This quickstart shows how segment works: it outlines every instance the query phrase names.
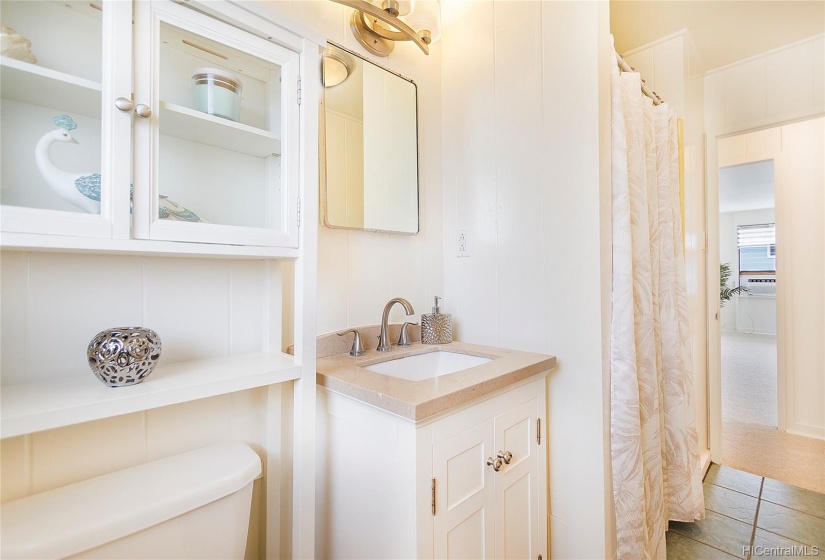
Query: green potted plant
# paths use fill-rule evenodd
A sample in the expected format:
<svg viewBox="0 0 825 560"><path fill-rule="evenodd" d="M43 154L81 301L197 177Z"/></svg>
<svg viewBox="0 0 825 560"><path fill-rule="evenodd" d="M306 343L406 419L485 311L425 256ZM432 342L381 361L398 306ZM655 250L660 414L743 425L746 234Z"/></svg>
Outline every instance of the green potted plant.
<svg viewBox="0 0 825 560"><path fill-rule="evenodd" d="M720 307L724 307L725 303L731 299L734 295L738 295L746 293L749 293L749 288L742 286L730 287L726 286L731 276L731 272L729 263L720 263Z"/></svg>

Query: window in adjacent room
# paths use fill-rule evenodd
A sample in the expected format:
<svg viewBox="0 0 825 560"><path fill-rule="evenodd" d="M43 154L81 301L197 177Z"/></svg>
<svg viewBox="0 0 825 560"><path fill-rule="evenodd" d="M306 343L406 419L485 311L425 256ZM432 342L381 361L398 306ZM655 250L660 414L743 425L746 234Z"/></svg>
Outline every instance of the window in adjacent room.
<svg viewBox="0 0 825 560"><path fill-rule="evenodd" d="M776 272L775 223L766 224L744 225L738 226L738 235L739 267L740 272Z"/></svg>

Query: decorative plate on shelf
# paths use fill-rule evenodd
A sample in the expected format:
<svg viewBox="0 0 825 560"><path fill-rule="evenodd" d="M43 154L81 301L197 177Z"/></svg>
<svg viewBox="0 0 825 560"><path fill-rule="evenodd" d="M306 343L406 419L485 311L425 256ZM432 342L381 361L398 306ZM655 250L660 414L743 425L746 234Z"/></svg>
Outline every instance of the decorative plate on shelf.
<svg viewBox="0 0 825 560"><path fill-rule="evenodd" d="M183 221L197 223L211 223L207 220L202 218L197 214L185 207L174 202L164 195L159 195L159 218L175 221Z"/></svg>

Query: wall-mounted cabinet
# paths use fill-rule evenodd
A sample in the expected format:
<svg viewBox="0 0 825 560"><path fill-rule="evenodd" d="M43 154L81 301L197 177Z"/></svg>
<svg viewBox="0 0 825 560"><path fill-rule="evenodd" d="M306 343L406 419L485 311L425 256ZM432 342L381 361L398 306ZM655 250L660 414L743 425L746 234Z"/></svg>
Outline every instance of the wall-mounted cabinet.
<svg viewBox="0 0 825 560"><path fill-rule="evenodd" d="M131 59L132 12L130 3L48 2L9 1L3 3L2 24L20 35L19 42L30 41L30 51L21 48L0 58L0 94L2 106L2 132L0 197L3 231L98 238L128 237L131 127L130 115L115 115L113 100L118 97L131 98Z"/></svg>
<svg viewBox="0 0 825 560"><path fill-rule="evenodd" d="M123 241L147 240L158 243L134 245L136 251L170 252L168 241L250 247L257 257L261 248L294 248L298 247L300 86L299 75L300 53L172 1L104 2L4 2L1 22L31 44L29 53L24 47L2 58L2 188L0 198L5 247L43 245L88 247L88 237L100 240L97 247L129 250ZM37 234L36 242L18 234Z"/></svg>
<svg viewBox="0 0 825 560"><path fill-rule="evenodd" d="M0 70L1 143L0 148L0 244L3 260L2 416L4 492L7 457L24 479L37 468L25 455L6 453L10 448L48 448L32 441L73 441L53 448L60 464L55 486L116 470L159 449L163 454L198 442L198 430L209 438L249 440L264 457L263 497L252 509L258 512L249 540L259 542L260 557L312 557L314 488L305 482L314 476L315 327L315 285L317 226L319 53L324 40L257 3L242 7L224 0L92 0L28 1L3 0L0 12L4 36ZM143 384L117 390L102 386L88 371L84 349L95 332L120 324L154 326L164 342L161 364ZM289 503L278 501L282 488L292 488L291 536L282 539L277 516L288 517ZM90 441L100 440L108 458L90 472L85 468ZM159 437L125 437L118 427L135 419ZM42 490L28 482L16 488L19 497ZM298 227L299 198L304 202L305 223ZM281 353L292 342L295 355ZM216 412L227 421L216 428Z"/></svg>

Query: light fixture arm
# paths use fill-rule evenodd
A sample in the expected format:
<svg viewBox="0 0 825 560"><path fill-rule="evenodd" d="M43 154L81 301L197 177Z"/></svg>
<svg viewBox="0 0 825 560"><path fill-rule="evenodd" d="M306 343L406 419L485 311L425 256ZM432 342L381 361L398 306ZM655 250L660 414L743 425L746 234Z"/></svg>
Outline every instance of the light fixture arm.
<svg viewBox="0 0 825 560"><path fill-rule="evenodd" d="M386 39L394 41L406 41L413 40L405 33L398 31L393 31L380 25L376 22L371 24L368 20L367 16L363 11L359 11L358 13L364 26L365 26L374 33Z"/></svg>
<svg viewBox="0 0 825 560"><path fill-rule="evenodd" d="M388 12L364 0L331 0L337 3L350 7L358 11L361 22L366 30L374 34L383 39L394 41L413 41L425 54L429 54L429 49L427 44L424 40L415 30L399 19ZM395 32L382 26L378 25L371 26L366 17L370 16L400 31Z"/></svg>

